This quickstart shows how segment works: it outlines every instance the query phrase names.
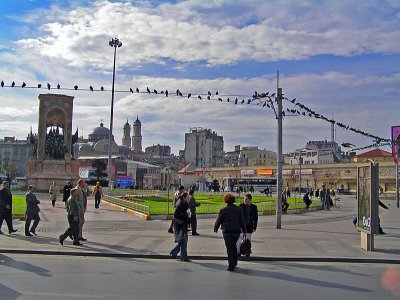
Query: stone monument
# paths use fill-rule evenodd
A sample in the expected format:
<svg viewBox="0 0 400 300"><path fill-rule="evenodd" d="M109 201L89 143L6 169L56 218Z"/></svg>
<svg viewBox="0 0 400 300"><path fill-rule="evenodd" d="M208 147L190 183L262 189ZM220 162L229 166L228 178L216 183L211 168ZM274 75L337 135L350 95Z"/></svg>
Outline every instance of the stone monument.
<svg viewBox="0 0 400 300"><path fill-rule="evenodd" d="M38 190L48 190L53 181L61 188L70 180L74 185L79 177L79 162L73 159L71 152L73 140L72 129L73 101L74 97L70 96L55 94L39 94L39 111L38 136L35 142L33 156L27 163L27 180L29 185L34 184Z"/></svg>

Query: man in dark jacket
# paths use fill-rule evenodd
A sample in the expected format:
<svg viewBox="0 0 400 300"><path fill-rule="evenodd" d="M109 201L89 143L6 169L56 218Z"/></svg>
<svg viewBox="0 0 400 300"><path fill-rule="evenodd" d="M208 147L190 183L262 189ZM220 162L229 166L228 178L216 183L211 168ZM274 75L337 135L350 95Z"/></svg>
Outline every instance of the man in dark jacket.
<svg viewBox="0 0 400 300"><path fill-rule="evenodd" d="M222 208L221 209L215 223L214 232L217 232L220 226L221 226L226 247L227 251L228 261L228 271L234 271L237 265L237 261L238 257L237 252L236 243L238 239L241 232L246 232L246 229L242 209L234 204L235 200L235 196L232 194L226 194L223 198L224 202L227 204L226 207Z"/></svg>
<svg viewBox="0 0 400 300"><path fill-rule="evenodd" d="M0 192L0 234L4 234L1 230L2 224L3 224L3 220L5 220L7 224L9 232L9 234L11 234L17 231L17 230L13 228L12 221L12 194L10 190L10 184L8 181L4 181L3 184L3 188Z"/></svg>
<svg viewBox="0 0 400 300"><path fill-rule="evenodd" d="M70 192L73 187L72 183L69 180L65 186L64 185L63 192L63 202L66 202L68 199L70 195Z"/></svg>
<svg viewBox="0 0 400 300"><path fill-rule="evenodd" d="M252 233L256 231L257 226L258 222L258 211L257 206L251 203L252 198L252 194L248 194L244 196L244 202L239 206L242 208L246 229L246 236L251 242ZM237 247L237 252L239 256L240 254L240 246L241 242L244 237L244 233L241 233L236 245ZM248 253L247 257L250 256Z"/></svg>
<svg viewBox="0 0 400 300"><path fill-rule="evenodd" d="M59 236L59 242L63 247L64 240L69 236L73 236L73 245L81 246L83 244L79 242L79 224L80 208L78 203L78 199L81 192L76 187L71 190L70 196L67 201L66 205L68 216L67 216L69 224L69 228L65 232L65 233Z"/></svg>
<svg viewBox="0 0 400 300"><path fill-rule="evenodd" d="M189 208L191 213L190 222L192 233L193 236L196 236L200 234L197 231L197 224L196 207L200 206L201 203L197 203L195 200L194 195L194 190L190 190L189 193L190 200L189 201Z"/></svg>
<svg viewBox="0 0 400 300"><path fill-rule="evenodd" d="M36 235L36 229L38 225L40 220L39 213L40 209L38 205L40 202L36 197L34 193L35 189L35 185L31 185L30 184L28 193L26 195L26 212L25 231L25 235L28 236ZM34 222L31 228L30 227L31 221L34 220Z"/></svg>

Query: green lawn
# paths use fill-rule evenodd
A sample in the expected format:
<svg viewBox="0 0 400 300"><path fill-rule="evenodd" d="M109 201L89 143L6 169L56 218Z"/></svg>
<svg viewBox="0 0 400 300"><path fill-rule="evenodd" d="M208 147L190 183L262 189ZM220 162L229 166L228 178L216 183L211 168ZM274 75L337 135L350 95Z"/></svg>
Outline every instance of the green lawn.
<svg viewBox="0 0 400 300"><path fill-rule="evenodd" d="M169 213L173 212L172 205L173 193L170 194L168 200L168 195L164 194L159 194L159 196L149 196L155 192L147 193L148 197L143 197L141 192L126 190L123 191L119 190L111 192L113 196L129 195L129 200L137 203L149 206L149 211L150 215L161 215L167 213L167 205L169 208ZM220 208L224 206L222 198L224 194L200 193L196 193L195 196L196 202L202 203L197 209L197 214L214 214L219 212ZM275 211L275 203L276 199L273 197L268 197L261 195L257 196L253 196L252 202L257 205L259 211L268 212ZM306 208L302 199L297 198L288 198L289 210L300 209ZM236 204L239 204L243 202L243 193L239 199L238 195L236 199ZM310 207L320 206L319 201L314 200Z"/></svg>
<svg viewBox="0 0 400 300"><path fill-rule="evenodd" d="M16 216L21 216L25 215L26 207L26 203L25 196L17 196L13 195L12 199L13 203L13 215Z"/></svg>

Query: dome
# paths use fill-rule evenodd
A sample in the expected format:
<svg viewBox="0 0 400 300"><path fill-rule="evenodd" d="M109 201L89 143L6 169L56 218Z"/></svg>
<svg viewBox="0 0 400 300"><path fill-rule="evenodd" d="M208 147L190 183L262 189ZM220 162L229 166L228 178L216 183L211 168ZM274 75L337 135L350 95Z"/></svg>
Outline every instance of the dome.
<svg viewBox="0 0 400 300"><path fill-rule="evenodd" d="M96 127L90 135L89 133L89 143L90 141L93 145L96 143L101 140L107 139L107 140L109 139L110 131L108 128L104 127L103 123L100 123L100 127ZM112 140L114 140L114 136L112 136Z"/></svg>
<svg viewBox="0 0 400 300"><path fill-rule="evenodd" d="M89 144L80 144L79 147L79 151L84 152L92 152L94 151L93 147Z"/></svg>
<svg viewBox="0 0 400 300"><path fill-rule="evenodd" d="M109 135L109 129L103 126L103 123L100 123L100 127L96 127L91 134L92 135Z"/></svg>

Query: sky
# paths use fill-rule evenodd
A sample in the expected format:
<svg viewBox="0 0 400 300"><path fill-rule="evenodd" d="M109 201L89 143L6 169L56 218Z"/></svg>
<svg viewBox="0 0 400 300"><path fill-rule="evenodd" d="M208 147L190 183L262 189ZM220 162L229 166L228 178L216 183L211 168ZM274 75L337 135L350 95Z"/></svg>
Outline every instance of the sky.
<svg viewBox="0 0 400 300"><path fill-rule="evenodd" d="M234 104L226 98L248 99L255 93L276 92L278 70L279 82L285 97L296 100L317 112L342 123L383 138L390 138L391 126L400 125L400 0L370 0L366 1L340 0L325 1L319 0L249 0L125 1L95 0L91 1L69 0L0 0L0 79L8 86L15 82L15 88L0 88L0 139L10 135L24 140L31 128L35 134L38 126L38 95L50 92L74 96L73 129L79 128L79 136L87 137L102 121L105 127L110 128L111 91L114 49L108 45L113 37L121 39L122 47L117 49L115 87L116 91L114 102L113 133L118 144L122 144L123 127L127 120L132 125L138 115L142 125L143 148L159 143L169 145L175 154L184 147L184 134L194 127L209 128L224 137L224 151L233 151L235 145L257 146L261 149L277 151L277 122L274 111L260 105ZM289 152L305 146L307 140L331 140L331 125L325 120L301 116L285 116L283 123L283 151ZM374 144L371 138L337 127L335 139L339 143L351 143L358 147ZM53 90L20 87L23 81L29 86L50 84L72 89L75 85L87 90ZM145 91L148 86L151 91L169 90L170 94L168 98L160 94L130 93L129 88ZM214 100L220 97L224 101L207 101L204 96L209 90ZM284 110L296 108L291 102L283 101ZM90 84L96 90L103 86L105 91L88 92ZM173 96L178 88L185 97Z"/></svg>

